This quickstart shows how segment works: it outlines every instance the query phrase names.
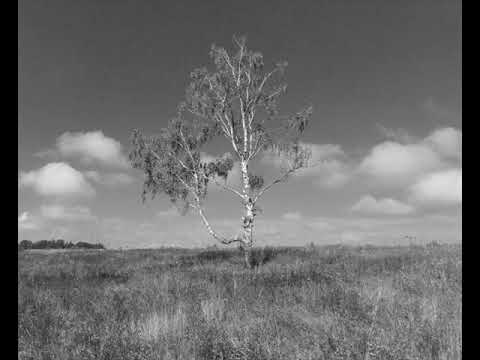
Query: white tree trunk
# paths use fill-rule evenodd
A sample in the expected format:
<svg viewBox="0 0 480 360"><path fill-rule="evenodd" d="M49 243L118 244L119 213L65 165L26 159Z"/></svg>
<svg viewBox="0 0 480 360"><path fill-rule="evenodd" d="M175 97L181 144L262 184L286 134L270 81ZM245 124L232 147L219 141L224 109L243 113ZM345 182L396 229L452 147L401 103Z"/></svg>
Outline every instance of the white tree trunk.
<svg viewBox="0 0 480 360"><path fill-rule="evenodd" d="M248 172L248 165L247 161L243 160L241 162L241 169L243 184L243 193L245 197L249 197L250 188Z"/></svg>
<svg viewBox="0 0 480 360"><path fill-rule="evenodd" d="M245 253L245 258L246 264L249 268L251 266L250 255L251 249L253 246L253 236L254 214L253 207L254 209L254 204L250 196L250 188L248 170L248 165L247 161L241 161L241 168L243 184L243 193L245 205L245 215L242 219L244 249Z"/></svg>

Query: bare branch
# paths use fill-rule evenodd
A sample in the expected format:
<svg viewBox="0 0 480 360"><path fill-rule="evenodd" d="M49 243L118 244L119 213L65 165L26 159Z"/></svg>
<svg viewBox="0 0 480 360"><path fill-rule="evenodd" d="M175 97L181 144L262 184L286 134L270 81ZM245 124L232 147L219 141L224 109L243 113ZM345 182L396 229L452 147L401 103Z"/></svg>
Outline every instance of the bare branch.
<svg viewBox="0 0 480 360"><path fill-rule="evenodd" d="M269 100L273 98L273 97L278 95L283 91L284 91L285 88L283 87L279 87L278 89L267 97L266 96L265 100Z"/></svg>
<svg viewBox="0 0 480 360"><path fill-rule="evenodd" d="M275 180L268 185L263 188L256 196L253 201L253 203L257 203L255 202L268 190L272 187L277 184L285 181L288 177L290 175L296 171L298 169L290 169L279 178Z"/></svg>
<svg viewBox="0 0 480 360"><path fill-rule="evenodd" d="M231 187L216 180L215 179L215 184L223 188L224 189L229 191L235 194L241 198L243 200L245 199L243 195L237 190Z"/></svg>
<svg viewBox="0 0 480 360"><path fill-rule="evenodd" d="M254 103L256 103L262 93L264 85L265 85L268 80L275 72L279 71L279 69L277 68L275 68L265 76L260 85L257 91L258 93L257 97L254 99Z"/></svg>
<svg viewBox="0 0 480 360"><path fill-rule="evenodd" d="M263 138L263 136L261 133L257 138L257 140L253 149L252 153L249 159L250 160L256 157L258 154L262 149L262 144L261 142Z"/></svg>
<svg viewBox="0 0 480 360"><path fill-rule="evenodd" d="M229 66L230 67L232 72L232 76L234 76L235 72L234 68L230 61L230 59L227 52L225 50L224 55L224 57L226 62Z"/></svg>
<svg viewBox="0 0 480 360"><path fill-rule="evenodd" d="M238 41L234 35L234 39L237 44L240 48L240 54L238 63L237 80L237 87L239 87L240 86L241 72L240 73L242 58L243 60L243 55L244 47L245 45L239 42Z"/></svg>
<svg viewBox="0 0 480 360"><path fill-rule="evenodd" d="M184 144L184 148L190 157L190 158L192 162L193 166L195 166L195 161L188 144L182 130L181 131L181 126L179 132L181 136L181 138ZM196 167L195 170L196 172Z"/></svg>
<svg viewBox="0 0 480 360"><path fill-rule="evenodd" d="M232 146L239 158L241 157L240 153L236 144L235 139L233 115L232 113L232 118L228 118L227 114L225 113L224 112L224 116L229 123L231 138L230 136Z"/></svg>

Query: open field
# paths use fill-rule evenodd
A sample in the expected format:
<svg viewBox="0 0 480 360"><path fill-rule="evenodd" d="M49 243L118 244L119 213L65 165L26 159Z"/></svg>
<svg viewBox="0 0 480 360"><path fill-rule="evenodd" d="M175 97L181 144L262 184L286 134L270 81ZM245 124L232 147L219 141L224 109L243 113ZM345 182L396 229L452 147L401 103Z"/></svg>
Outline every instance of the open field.
<svg viewBox="0 0 480 360"><path fill-rule="evenodd" d="M137 250L121 251L19 252L18 315L19 359L304 359L461 359L461 328L462 272L461 246L445 246L434 247L372 248L321 247L270 249L254 254L257 261L262 264L252 271L244 269L242 256L238 251L202 250Z"/></svg>

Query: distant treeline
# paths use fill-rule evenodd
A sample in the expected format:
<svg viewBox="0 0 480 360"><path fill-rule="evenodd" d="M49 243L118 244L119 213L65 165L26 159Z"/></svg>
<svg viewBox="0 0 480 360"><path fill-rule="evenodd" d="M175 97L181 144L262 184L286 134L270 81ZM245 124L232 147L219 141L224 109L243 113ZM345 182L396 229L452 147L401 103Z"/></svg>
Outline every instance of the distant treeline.
<svg viewBox="0 0 480 360"><path fill-rule="evenodd" d="M18 248L22 250L31 249L105 249L104 245L100 243L93 244L86 242L76 242L78 243L67 242L62 239L55 240L41 240L34 242L27 240L23 240L18 244Z"/></svg>

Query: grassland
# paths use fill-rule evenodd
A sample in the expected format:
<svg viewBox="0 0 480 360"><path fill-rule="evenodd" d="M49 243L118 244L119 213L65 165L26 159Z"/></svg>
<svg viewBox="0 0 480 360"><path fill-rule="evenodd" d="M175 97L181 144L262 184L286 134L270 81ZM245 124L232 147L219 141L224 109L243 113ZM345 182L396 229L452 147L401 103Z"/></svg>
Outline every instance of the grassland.
<svg viewBox="0 0 480 360"><path fill-rule="evenodd" d="M253 271L244 268L242 255L236 251L210 250L160 250L37 252L19 252L18 318L19 359L276 359L461 359L461 333L462 268L461 247L457 246L380 248L321 247L270 249L255 252L255 258L260 265Z"/></svg>

